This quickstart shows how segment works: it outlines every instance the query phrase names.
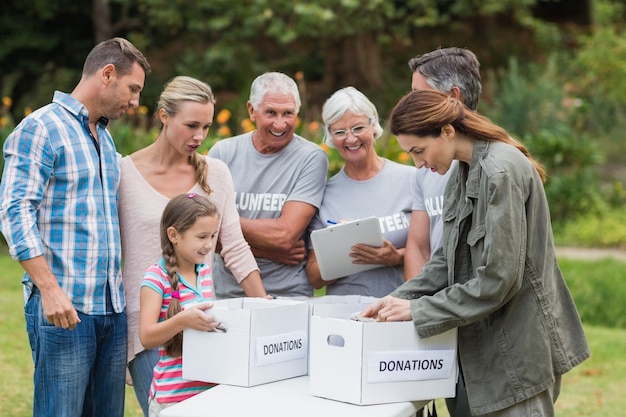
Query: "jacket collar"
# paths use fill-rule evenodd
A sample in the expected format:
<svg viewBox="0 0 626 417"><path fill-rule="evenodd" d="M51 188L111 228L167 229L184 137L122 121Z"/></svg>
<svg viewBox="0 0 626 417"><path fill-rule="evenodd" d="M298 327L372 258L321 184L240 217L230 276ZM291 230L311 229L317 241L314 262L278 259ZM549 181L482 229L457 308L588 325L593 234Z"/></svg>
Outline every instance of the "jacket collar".
<svg viewBox="0 0 626 417"><path fill-rule="evenodd" d="M469 172L467 172L466 195L469 198L478 198L480 187L480 177L482 172L481 161L488 155L490 142L481 140L475 140L474 142L471 165L467 168L467 164L463 164L466 170L469 169Z"/></svg>

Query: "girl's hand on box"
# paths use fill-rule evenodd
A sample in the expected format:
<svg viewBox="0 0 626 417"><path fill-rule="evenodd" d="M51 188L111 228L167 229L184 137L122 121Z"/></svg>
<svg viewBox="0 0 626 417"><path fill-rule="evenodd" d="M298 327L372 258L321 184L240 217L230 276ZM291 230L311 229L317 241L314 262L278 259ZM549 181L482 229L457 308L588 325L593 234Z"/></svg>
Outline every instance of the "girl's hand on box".
<svg viewBox="0 0 626 417"><path fill-rule="evenodd" d="M216 322L214 316L206 314L205 311L213 307L213 304L209 302L206 302L188 307L179 314L183 315L184 323L186 327L201 331L214 331L220 322Z"/></svg>

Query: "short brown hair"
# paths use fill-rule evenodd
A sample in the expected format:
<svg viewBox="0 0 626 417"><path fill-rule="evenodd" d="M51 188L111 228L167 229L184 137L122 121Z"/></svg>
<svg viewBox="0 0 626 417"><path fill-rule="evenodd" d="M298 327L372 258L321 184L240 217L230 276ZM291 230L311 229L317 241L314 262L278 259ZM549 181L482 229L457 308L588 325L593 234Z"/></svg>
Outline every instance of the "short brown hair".
<svg viewBox="0 0 626 417"><path fill-rule="evenodd" d="M109 64L113 64L120 76L129 75L132 71L132 66L136 61L143 69L146 76L151 72L151 68L145 56L130 42L123 38L117 37L99 43L91 50L86 59L83 68L83 75L93 75L101 68Z"/></svg>

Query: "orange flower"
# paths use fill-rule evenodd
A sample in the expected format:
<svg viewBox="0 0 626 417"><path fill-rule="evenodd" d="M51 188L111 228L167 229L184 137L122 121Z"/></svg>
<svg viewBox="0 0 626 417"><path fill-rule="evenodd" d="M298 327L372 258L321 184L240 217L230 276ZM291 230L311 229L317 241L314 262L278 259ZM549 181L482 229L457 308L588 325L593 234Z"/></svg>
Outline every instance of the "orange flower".
<svg viewBox="0 0 626 417"><path fill-rule="evenodd" d="M317 132L320 126L319 122L315 121L311 121L308 126L309 130L313 133Z"/></svg>
<svg viewBox="0 0 626 417"><path fill-rule="evenodd" d="M0 117L0 127L3 128L7 126L8 122L8 118L6 117Z"/></svg>
<svg viewBox="0 0 626 417"><path fill-rule="evenodd" d="M29 107L25 107L24 110L24 115L27 116L32 113L32 109Z"/></svg>
<svg viewBox="0 0 626 417"><path fill-rule="evenodd" d="M248 118L245 119L241 121L241 126L246 133L250 132L254 130L255 130L255 126L252 121Z"/></svg>
<svg viewBox="0 0 626 417"><path fill-rule="evenodd" d="M227 123L230 118L232 114L229 110L224 108L218 114L216 118L216 120L219 124L223 124Z"/></svg>
<svg viewBox="0 0 626 417"><path fill-rule="evenodd" d="M297 71L294 75L295 80L300 81L302 81L304 79L304 75L303 71Z"/></svg>
<svg viewBox="0 0 626 417"><path fill-rule="evenodd" d="M320 144L321 149L325 152L327 153L331 150L330 149L325 143L321 143L323 144Z"/></svg>
<svg viewBox="0 0 626 417"><path fill-rule="evenodd" d="M229 127L224 125L225 126L222 126L218 129L217 134L222 137L226 137L231 136L231 131Z"/></svg>
<svg viewBox="0 0 626 417"><path fill-rule="evenodd" d="M3 105L7 108L10 108L12 104L12 99L10 97L6 96L4 96L2 100Z"/></svg>
<svg viewBox="0 0 626 417"><path fill-rule="evenodd" d="M148 107L144 105L140 105L137 110L140 115L146 115L148 112Z"/></svg>
<svg viewBox="0 0 626 417"><path fill-rule="evenodd" d="M410 158L409 154L406 152L401 152L398 156L397 158L399 162L404 163L405 163L409 162Z"/></svg>

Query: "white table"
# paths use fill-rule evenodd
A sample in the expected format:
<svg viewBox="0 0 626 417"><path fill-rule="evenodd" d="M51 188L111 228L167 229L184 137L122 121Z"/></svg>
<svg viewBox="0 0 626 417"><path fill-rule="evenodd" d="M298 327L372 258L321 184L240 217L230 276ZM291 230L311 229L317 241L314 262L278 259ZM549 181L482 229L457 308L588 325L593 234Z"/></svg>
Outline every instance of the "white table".
<svg viewBox="0 0 626 417"><path fill-rule="evenodd" d="M352 416L365 417L405 417L414 416L416 412L430 401L407 402L361 406L312 396L309 391L309 375L251 387L241 387L225 385L219 385L169 408L160 413L161 417L248 417L257 416L280 417L348 417Z"/></svg>

